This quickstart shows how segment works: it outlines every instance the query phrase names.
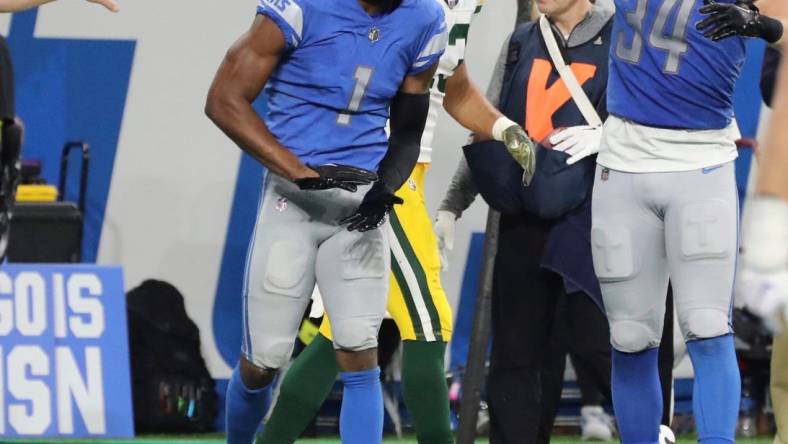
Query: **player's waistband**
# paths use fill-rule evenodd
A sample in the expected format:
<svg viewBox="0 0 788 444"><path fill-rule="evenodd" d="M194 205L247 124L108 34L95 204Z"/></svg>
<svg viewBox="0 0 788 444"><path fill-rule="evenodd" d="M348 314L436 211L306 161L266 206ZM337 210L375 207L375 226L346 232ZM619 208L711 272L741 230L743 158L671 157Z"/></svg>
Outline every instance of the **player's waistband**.
<svg viewBox="0 0 788 444"><path fill-rule="evenodd" d="M301 211L311 219L327 223L334 223L348 216L357 209L371 185L359 186L357 192L351 192L337 188L325 190L302 190L293 182L273 173L269 173L266 178L266 182L264 186L264 200L267 204L274 205L275 211Z"/></svg>

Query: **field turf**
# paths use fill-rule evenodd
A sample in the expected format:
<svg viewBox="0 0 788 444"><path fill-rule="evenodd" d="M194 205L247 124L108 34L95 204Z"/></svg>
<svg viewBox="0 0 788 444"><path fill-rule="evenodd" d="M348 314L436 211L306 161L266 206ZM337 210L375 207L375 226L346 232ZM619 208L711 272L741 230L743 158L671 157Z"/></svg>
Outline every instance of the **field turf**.
<svg viewBox="0 0 788 444"><path fill-rule="evenodd" d="M4 440L0 439L0 443L25 443L46 444L50 443L95 444L214 444L222 444L226 442L218 435L213 435L209 437L167 437L161 436L141 437L131 440L43 440L39 439L33 440ZM341 444L338 438L316 438L300 440L296 443L305 444ZM737 444L772 444L772 438L764 437L751 439L737 439ZM554 444L574 444L585 443L578 438L570 437L556 437L550 441ZM403 439L391 438L384 439L384 443L409 444L416 444L416 440L412 437ZM680 437L677 443L682 444L696 443L695 439L691 437ZM477 443L487 443L487 439L478 439Z"/></svg>

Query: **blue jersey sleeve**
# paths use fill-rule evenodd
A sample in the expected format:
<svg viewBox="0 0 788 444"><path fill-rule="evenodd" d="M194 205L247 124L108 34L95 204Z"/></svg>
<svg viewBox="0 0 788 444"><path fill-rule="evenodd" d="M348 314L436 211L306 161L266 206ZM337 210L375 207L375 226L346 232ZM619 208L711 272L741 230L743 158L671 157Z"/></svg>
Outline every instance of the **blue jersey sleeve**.
<svg viewBox="0 0 788 444"><path fill-rule="evenodd" d="M284 36L286 44L286 50L290 51L298 47L302 40L304 32L305 12L301 3L295 0L259 0L257 8L257 13L268 17L276 23L281 30Z"/></svg>
<svg viewBox="0 0 788 444"><path fill-rule="evenodd" d="M442 8L439 5L435 10L435 18L427 28L419 41L413 62L408 74L413 75L420 73L433 66L438 61L445 51L448 41L448 35L445 18Z"/></svg>

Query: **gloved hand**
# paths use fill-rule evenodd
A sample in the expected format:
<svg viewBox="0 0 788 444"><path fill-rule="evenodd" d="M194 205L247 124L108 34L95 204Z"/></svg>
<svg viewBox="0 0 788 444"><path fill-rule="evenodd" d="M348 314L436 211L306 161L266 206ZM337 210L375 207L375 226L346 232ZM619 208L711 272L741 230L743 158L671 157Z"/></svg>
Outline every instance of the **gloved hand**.
<svg viewBox="0 0 788 444"><path fill-rule="evenodd" d="M746 211L742 244L741 265L737 279L736 297L753 313L761 317L770 329L778 330L783 322L788 320L788 224L788 203L775 197L755 196L748 203Z"/></svg>
<svg viewBox="0 0 788 444"><path fill-rule="evenodd" d="M308 167L317 172L320 177L310 177L297 179L293 181L301 190L323 190L333 188L339 188L351 192L357 191L357 186L369 184L377 180L377 176L374 172L346 165L328 164L318 166L314 166L308 165Z"/></svg>
<svg viewBox="0 0 788 444"><path fill-rule="evenodd" d="M455 229L457 217L451 211L439 210L436 215L434 229L437 237L442 271L447 271L449 267L448 258L448 253L453 250L454 245Z"/></svg>
<svg viewBox="0 0 788 444"><path fill-rule="evenodd" d="M504 130L501 136L501 141L506 145L507 149L510 154L524 170L522 181L525 186L529 185L533 177L535 170L535 161L534 144L522 128L518 124L513 124Z"/></svg>
<svg viewBox="0 0 788 444"><path fill-rule="evenodd" d="M601 144L602 130L602 126L591 126L586 125L569 127L549 137L549 141L553 146L553 150L564 152L570 156L567 160L567 165L572 165L589 156L599 153Z"/></svg>
<svg viewBox="0 0 788 444"><path fill-rule="evenodd" d="M376 182L366 194L356 212L340 221L340 224L348 224L347 231L355 231L364 232L379 228L385 223L388 214L396 204L403 204L404 200L395 195L393 191L389 190L380 182Z"/></svg>
<svg viewBox="0 0 788 444"><path fill-rule="evenodd" d="M741 0L734 3L718 3L713 0L704 0L705 4L699 11L709 16L697 23L696 29L703 32L704 36L714 41L737 35L744 37L752 37L761 38L770 43L777 42L782 36L783 31L781 23L777 20L761 15L758 8L751 1Z"/></svg>

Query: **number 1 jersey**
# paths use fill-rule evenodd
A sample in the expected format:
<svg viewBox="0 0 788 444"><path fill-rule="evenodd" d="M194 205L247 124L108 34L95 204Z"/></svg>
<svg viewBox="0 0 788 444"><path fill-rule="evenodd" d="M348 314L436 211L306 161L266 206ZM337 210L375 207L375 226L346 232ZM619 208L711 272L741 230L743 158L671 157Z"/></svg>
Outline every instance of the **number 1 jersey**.
<svg viewBox="0 0 788 444"><path fill-rule="evenodd" d="M406 76L420 73L434 65L444 52L448 37L442 9L434 0L403 0L401 5L391 13L374 16L368 15L357 0L260 0L257 12L271 18L282 31L286 41L286 50L265 88L268 107L264 120L276 139L293 152L305 163L315 165L330 163L346 164L375 171L389 146L384 126L388 118L390 101L396 94Z"/></svg>
<svg viewBox="0 0 788 444"><path fill-rule="evenodd" d="M705 16L699 12L704 0L615 0L616 8L611 49L608 91L608 109L610 114L647 126L661 128L705 130L726 128L731 124L733 117L733 90L745 59L745 44L741 37L731 37L714 43L694 28ZM725 3L733 0L718 0Z"/></svg>

